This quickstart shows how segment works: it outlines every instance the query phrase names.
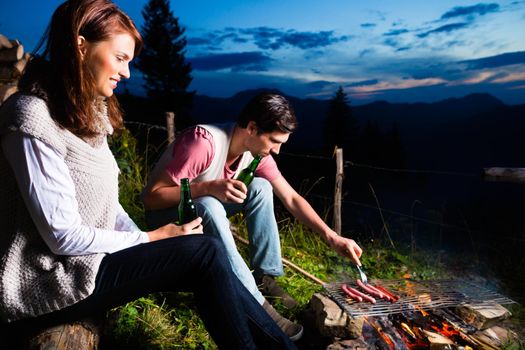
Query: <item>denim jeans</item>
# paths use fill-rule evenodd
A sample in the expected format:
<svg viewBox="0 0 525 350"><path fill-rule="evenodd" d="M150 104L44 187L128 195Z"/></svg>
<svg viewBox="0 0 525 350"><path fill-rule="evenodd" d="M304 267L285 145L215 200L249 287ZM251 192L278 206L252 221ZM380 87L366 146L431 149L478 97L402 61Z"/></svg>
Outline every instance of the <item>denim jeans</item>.
<svg viewBox="0 0 525 350"><path fill-rule="evenodd" d="M9 325L11 329L25 332L32 327L66 322L92 315L95 310L104 311L153 292L193 292L199 313L207 329L220 349L296 349L294 345L235 276L225 258L225 252L219 240L209 236L196 234L177 237L136 246L105 256L97 274L95 290L89 297L64 309L32 319L17 321Z"/></svg>
<svg viewBox="0 0 525 350"><path fill-rule="evenodd" d="M271 185L267 180L256 177L248 188L247 198L242 204L224 203L211 196L198 197L194 199L199 216L203 218L204 233L220 238L224 244L233 270L239 279L260 304L264 303L264 298L257 287L254 276L261 276L265 274L273 276L283 275L279 234L274 212L273 199L273 193ZM243 211L246 219L248 232L250 265L254 272L252 273L237 249L230 227L229 216ZM146 223L153 229L176 220L178 215L175 207L166 209L146 212Z"/></svg>

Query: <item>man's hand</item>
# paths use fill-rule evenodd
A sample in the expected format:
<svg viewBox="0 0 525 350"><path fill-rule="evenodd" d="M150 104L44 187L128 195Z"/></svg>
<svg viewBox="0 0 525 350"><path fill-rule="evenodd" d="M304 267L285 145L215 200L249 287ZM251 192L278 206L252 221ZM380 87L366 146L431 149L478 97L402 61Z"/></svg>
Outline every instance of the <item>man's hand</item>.
<svg viewBox="0 0 525 350"><path fill-rule="evenodd" d="M352 260L356 264L360 266L361 264L360 259L359 259L362 253L362 250L356 242L352 239L346 238L341 236L334 232L328 240L329 245L340 255L348 258Z"/></svg>
<svg viewBox="0 0 525 350"><path fill-rule="evenodd" d="M222 179L209 182L208 187L208 194L216 198L222 202L227 203L243 203L247 196L247 189L244 183L241 181L233 179Z"/></svg>
<svg viewBox="0 0 525 350"><path fill-rule="evenodd" d="M199 217L181 226L171 223L152 231L147 232L150 242L174 237L189 234L203 234L202 218Z"/></svg>

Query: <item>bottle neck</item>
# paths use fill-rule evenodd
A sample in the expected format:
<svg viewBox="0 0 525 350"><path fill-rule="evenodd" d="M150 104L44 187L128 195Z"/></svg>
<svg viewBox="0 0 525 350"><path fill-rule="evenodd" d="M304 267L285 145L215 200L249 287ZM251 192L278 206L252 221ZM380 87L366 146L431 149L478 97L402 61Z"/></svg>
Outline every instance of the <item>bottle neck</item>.
<svg viewBox="0 0 525 350"><path fill-rule="evenodd" d="M255 171L257 167L261 160L261 158L258 154L253 160L248 167L251 171Z"/></svg>
<svg viewBox="0 0 525 350"><path fill-rule="evenodd" d="M191 194L190 187L188 179L182 179L181 182L181 189L180 187L181 195L181 200L191 198Z"/></svg>

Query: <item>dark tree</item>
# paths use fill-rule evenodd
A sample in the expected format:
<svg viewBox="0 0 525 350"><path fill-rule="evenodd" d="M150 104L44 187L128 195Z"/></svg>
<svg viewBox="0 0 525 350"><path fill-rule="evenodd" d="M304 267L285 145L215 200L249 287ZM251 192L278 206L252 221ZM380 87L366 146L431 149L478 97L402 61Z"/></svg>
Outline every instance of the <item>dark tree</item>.
<svg viewBox="0 0 525 350"><path fill-rule="evenodd" d="M176 125L178 129L191 124L188 112L195 92L186 91L192 80L191 71L191 64L185 61L185 49L187 42L184 35L185 29L180 26L178 20L170 9L169 0L149 0L142 12L144 23L141 29L144 42L143 50L137 60L137 68L143 73L145 82L144 86L150 98L154 99L157 106L164 111L172 111L176 113Z"/></svg>
<svg viewBox="0 0 525 350"><path fill-rule="evenodd" d="M393 122L391 128L386 132L385 137L385 157L384 166L391 168L397 168L401 169L406 167L406 158L402 143L398 125L397 122Z"/></svg>
<svg viewBox="0 0 525 350"><path fill-rule="evenodd" d="M360 148L359 161L367 164L379 166L384 165L385 136L378 123L376 120L368 120L363 129L360 140Z"/></svg>
<svg viewBox="0 0 525 350"><path fill-rule="evenodd" d="M324 126L324 145L325 151L329 153L333 152L335 146L342 147L344 150L344 157L351 160L356 153L357 138L358 136L356 121L352 115L347 96L342 87L339 87L335 94L334 98L330 102L329 108L326 115Z"/></svg>

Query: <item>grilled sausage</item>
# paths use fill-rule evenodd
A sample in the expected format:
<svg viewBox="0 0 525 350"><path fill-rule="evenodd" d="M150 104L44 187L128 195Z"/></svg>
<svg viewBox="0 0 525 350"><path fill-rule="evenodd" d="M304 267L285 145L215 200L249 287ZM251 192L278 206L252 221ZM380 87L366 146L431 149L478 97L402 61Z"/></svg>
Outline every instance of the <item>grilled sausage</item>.
<svg viewBox="0 0 525 350"><path fill-rule="evenodd" d="M395 302L399 300L400 298L399 296L392 293L385 288L381 286L376 286L375 288L381 291L387 296L389 297L392 302Z"/></svg>
<svg viewBox="0 0 525 350"><path fill-rule="evenodd" d="M372 286L373 285L363 283L362 281L358 279L356 282L359 287L360 288L367 293L373 295L371 296L377 297L382 299L385 297L383 293Z"/></svg>
<svg viewBox="0 0 525 350"><path fill-rule="evenodd" d="M342 284L341 287L341 288L345 293L348 296L353 299L359 302L363 301L363 298L360 296L356 294L351 292L346 284Z"/></svg>
<svg viewBox="0 0 525 350"><path fill-rule="evenodd" d="M369 295L361 292L353 288L349 287L346 287L350 290L349 291L363 298L363 300L368 301L374 304L376 303L376 299Z"/></svg>

